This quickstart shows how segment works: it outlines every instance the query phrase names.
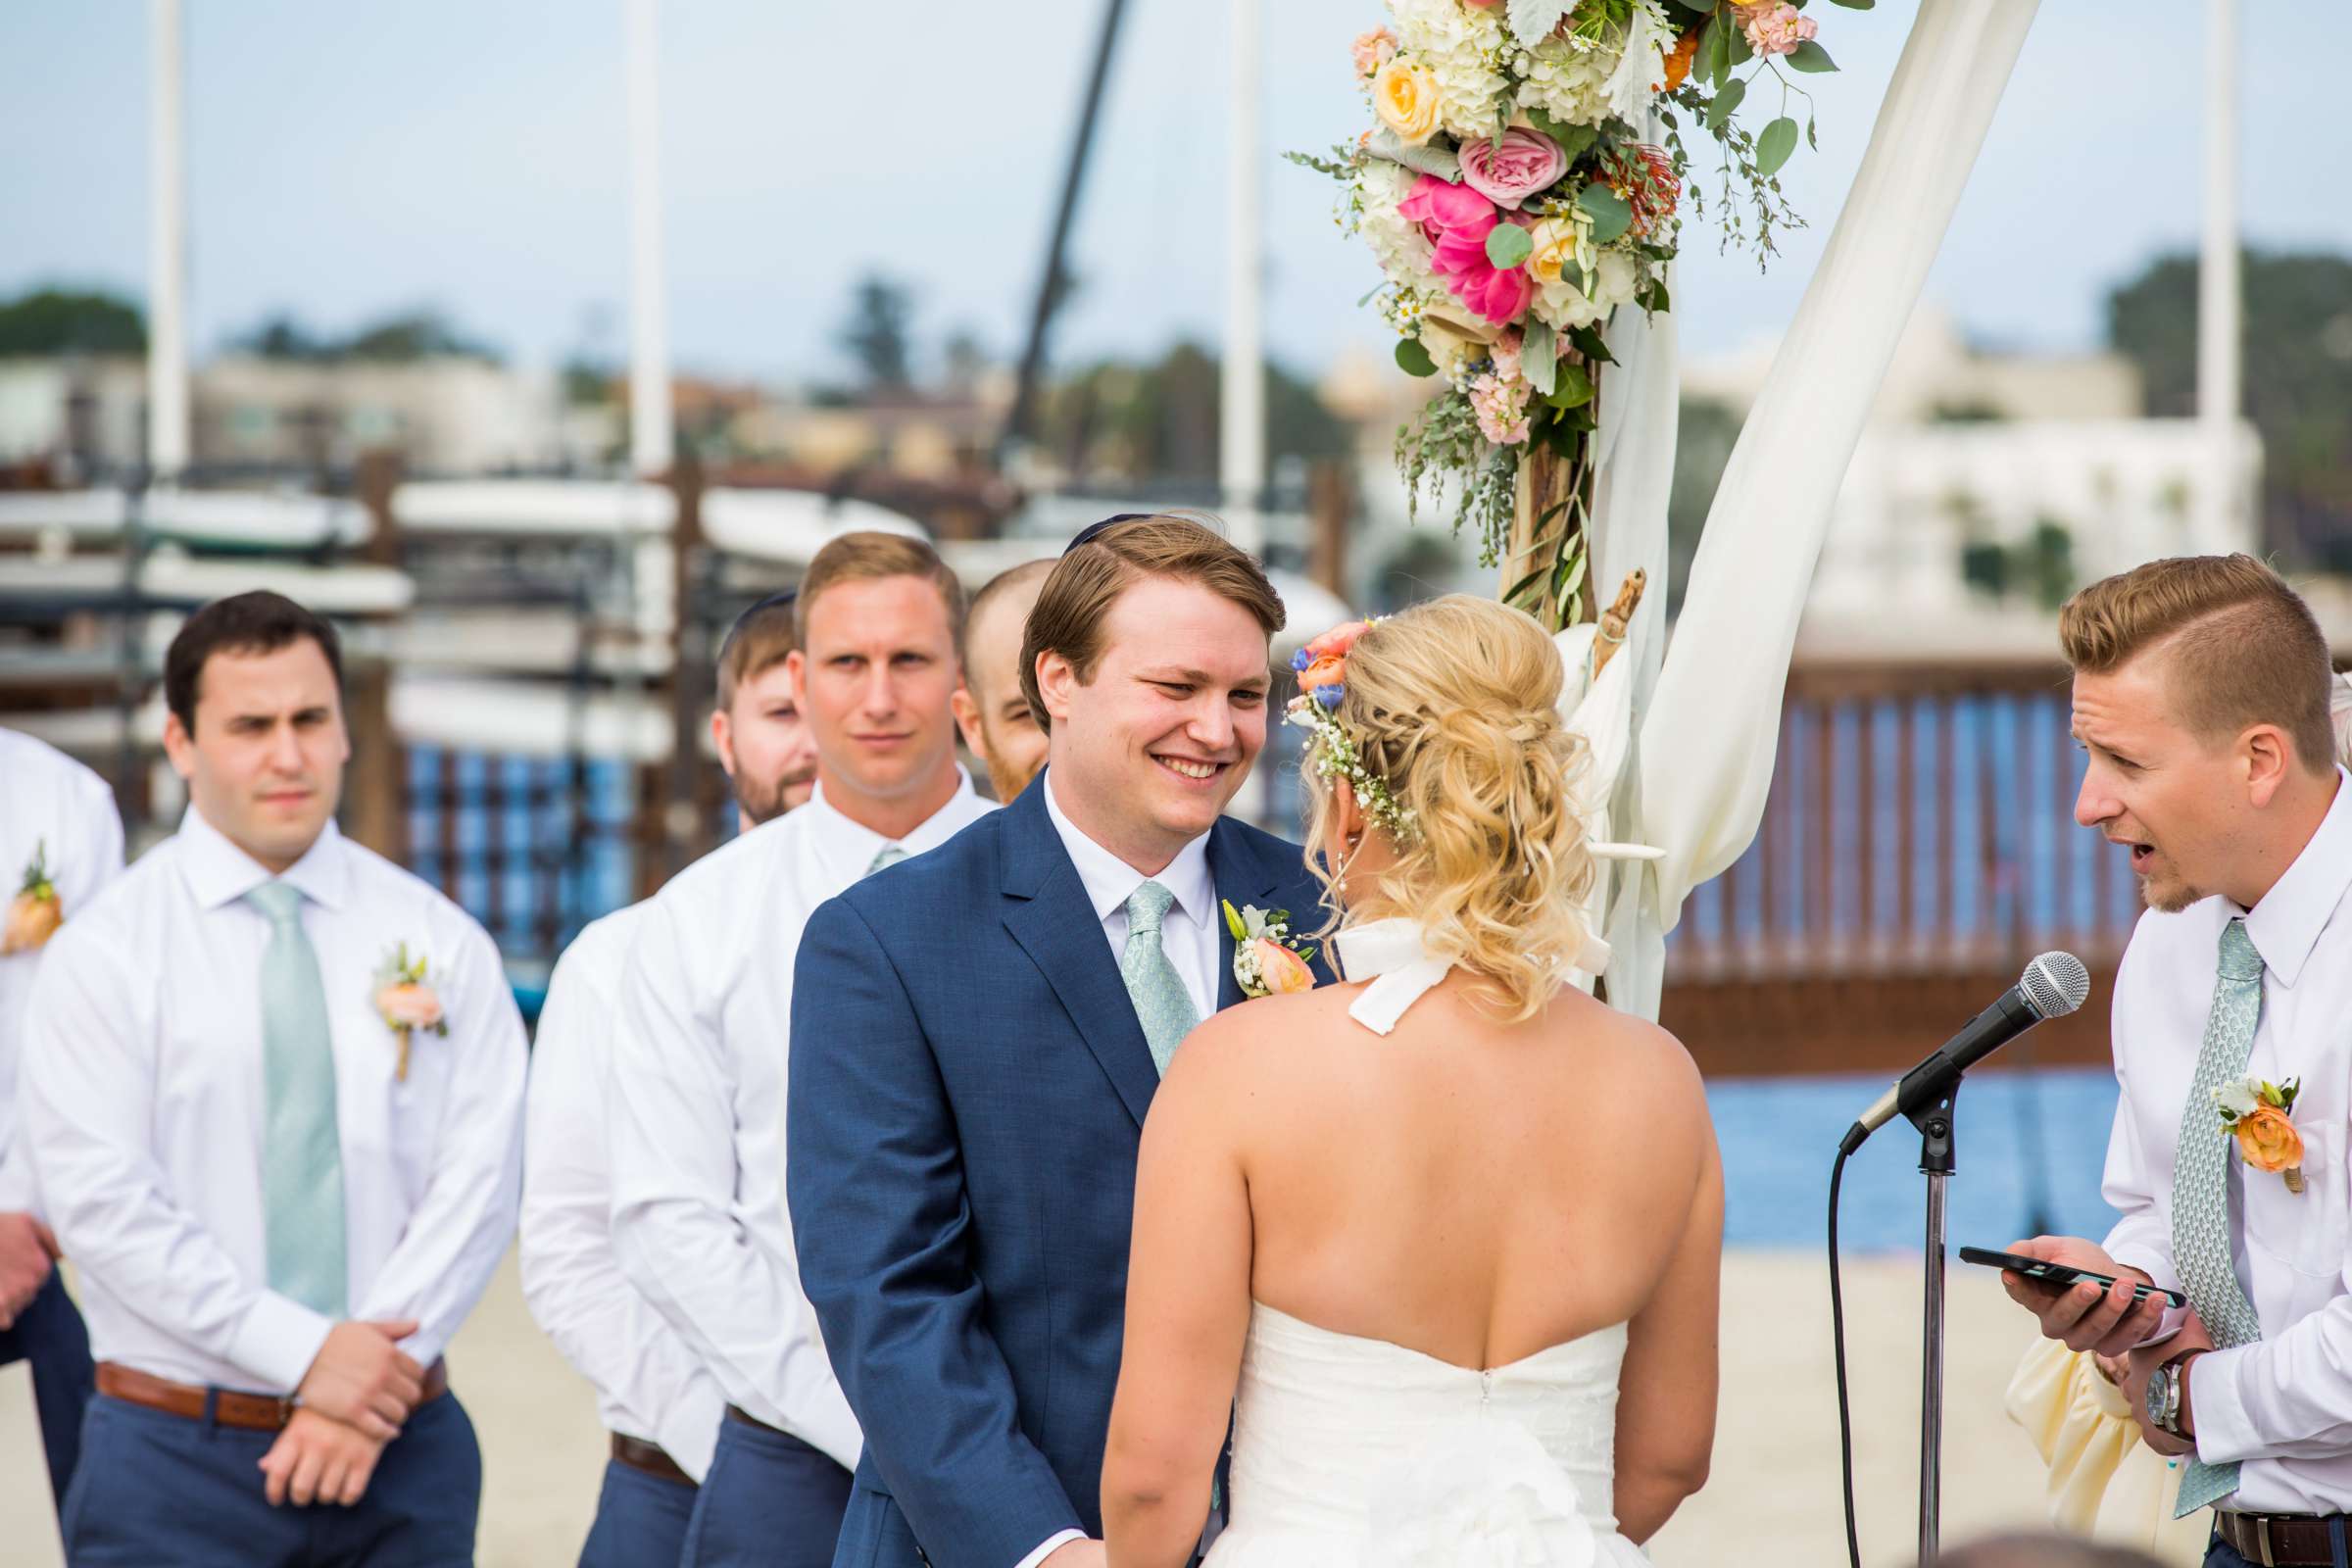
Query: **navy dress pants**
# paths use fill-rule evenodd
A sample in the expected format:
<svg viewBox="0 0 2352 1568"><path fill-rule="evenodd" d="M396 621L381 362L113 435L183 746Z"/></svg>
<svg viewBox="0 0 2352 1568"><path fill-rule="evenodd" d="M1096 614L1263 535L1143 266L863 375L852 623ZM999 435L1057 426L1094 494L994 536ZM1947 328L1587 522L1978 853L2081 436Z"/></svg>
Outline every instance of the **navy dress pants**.
<svg viewBox="0 0 2352 1568"><path fill-rule="evenodd" d="M89 1404L76 1478L67 1498L62 1530L71 1568L471 1568L481 1485L480 1453L471 1422L454 1395L445 1394L418 1407L380 1457L360 1504L269 1505L259 1465L276 1435L168 1414L99 1395Z"/></svg>
<svg viewBox="0 0 2352 1568"><path fill-rule="evenodd" d="M29 1364L34 1399L52 1491L61 1516L79 1454L84 1414L94 1391L94 1368L84 1322L57 1272L53 1271L32 1301L10 1328L0 1331L0 1366L23 1360Z"/></svg>
<svg viewBox="0 0 2352 1568"><path fill-rule="evenodd" d="M682 1568L830 1568L851 1490L851 1472L822 1451L784 1433L743 1421L731 1413L721 1422L713 1461L697 1498L681 1561Z"/></svg>
<svg viewBox="0 0 2352 1568"><path fill-rule="evenodd" d="M681 1560L698 1494L695 1486L654 1475L612 1459L608 1462L596 1517L579 1560L579 1568L672 1568Z"/></svg>

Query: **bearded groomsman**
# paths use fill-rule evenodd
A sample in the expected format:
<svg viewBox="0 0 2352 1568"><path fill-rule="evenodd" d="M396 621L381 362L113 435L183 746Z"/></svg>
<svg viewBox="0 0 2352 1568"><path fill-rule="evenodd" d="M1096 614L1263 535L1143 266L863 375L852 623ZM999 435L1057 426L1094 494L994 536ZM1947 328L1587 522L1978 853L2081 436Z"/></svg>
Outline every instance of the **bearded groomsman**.
<svg viewBox="0 0 2352 1568"><path fill-rule="evenodd" d="M94 1379L86 1328L56 1268L58 1249L33 1190L31 1161L17 1132L17 1074L25 1004L45 944L69 915L80 913L103 883L120 873L123 859L123 833L112 790L97 774L40 741L0 728L0 874L15 874L15 890L0 936L0 1365L27 1361L53 1494L61 1508L78 1455L80 1427Z"/></svg>
<svg viewBox="0 0 2352 1568"><path fill-rule="evenodd" d="M439 1357L495 1270L514 1224L525 1055L521 1024L490 938L458 906L416 878L340 836L332 820L348 753L335 630L292 600L260 591L218 601L191 616L166 653L166 751L191 798L181 828L53 938L34 986L23 1073L24 1129L58 1238L77 1265L98 1372L64 1527L68 1558L77 1565L465 1563L471 1560L480 1486L479 1448Z"/></svg>
<svg viewBox="0 0 2352 1568"><path fill-rule="evenodd" d="M1019 795L1045 765L1049 739L1029 706L1020 681L1020 652L1028 616L1054 563L1052 559L1026 563L995 576L971 598L959 650L964 681L954 696L955 716L968 749L984 762L996 800L1007 804Z"/></svg>
<svg viewBox="0 0 2352 1568"><path fill-rule="evenodd" d="M791 656L793 693L815 740L818 781L810 804L721 848L681 873L642 907L613 1041L611 1096L614 1248L629 1278L695 1350L729 1400L681 1559L689 1565L829 1564L861 1442L802 1293L781 1192L783 1104L794 956L808 913L868 873L942 843L989 809L956 761L950 701L957 682L956 640L964 610L959 584L926 544L897 535L854 532L820 550L803 581L797 608L801 649Z"/></svg>
<svg viewBox="0 0 2352 1568"><path fill-rule="evenodd" d="M612 1246L607 1094L612 1026L642 903L611 913L583 928L556 965L534 1042L527 1102L519 1260L524 1298L536 1321L596 1391L612 1447L595 1518L580 1559L583 1568L627 1568L679 1561L700 1482L709 1469L726 1396L688 1345L624 1276ZM763 598L739 617L720 648L711 729L745 832L806 802L813 783L814 748L791 695L788 657L796 645L792 590Z"/></svg>

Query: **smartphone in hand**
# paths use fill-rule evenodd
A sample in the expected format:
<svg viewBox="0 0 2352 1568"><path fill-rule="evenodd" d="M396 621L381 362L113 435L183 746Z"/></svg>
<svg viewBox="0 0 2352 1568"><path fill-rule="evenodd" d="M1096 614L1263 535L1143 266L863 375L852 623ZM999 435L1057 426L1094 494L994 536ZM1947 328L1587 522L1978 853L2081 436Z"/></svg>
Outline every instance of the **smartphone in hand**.
<svg viewBox="0 0 2352 1568"><path fill-rule="evenodd" d="M2103 1289L2111 1289L2117 1281L2114 1277L2061 1263L2028 1257L2005 1251L1963 1246L1958 1254L1964 1262L2015 1272L2030 1280L2061 1290L2085 1281L2097 1284ZM2183 1293L2135 1282L2132 1287L2135 1301L2158 1296L2175 1307L2185 1307L2189 1304Z"/></svg>

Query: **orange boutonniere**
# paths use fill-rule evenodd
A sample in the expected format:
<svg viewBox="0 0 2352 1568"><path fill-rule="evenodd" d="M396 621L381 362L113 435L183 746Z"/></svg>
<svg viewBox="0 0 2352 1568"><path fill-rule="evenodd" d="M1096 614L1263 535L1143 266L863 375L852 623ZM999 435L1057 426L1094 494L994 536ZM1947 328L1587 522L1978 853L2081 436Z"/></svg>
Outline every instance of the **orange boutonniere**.
<svg viewBox="0 0 2352 1568"><path fill-rule="evenodd" d="M396 1080L406 1082L413 1036L419 1029L445 1038L449 1030L437 993L426 982L427 962L421 952L412 963L404 941L386 958L374 976L373 1004L397 1041Z"/></svg>
<svg viewBox="0 0 2352 1568"><path fill-rule="evenodd" d="M2249 1168L2280 1175L2289 1193L2299 1195L2306 1189L2301 1167L2305 1147L2290 1117L2299 1090L2299 1079L2290 1078L2280 1085L2250 1077L2216 1087L2212 1092L2226 1133L2235 1139L2241 1158Z"/></svg>
<svg viewBox="0 0 2352 1568"><path fill-rule="evenodd" d="M21 887L8 907L4 933L0 933L0 956L40 949L63 923L62 903L45 861L45 840L37 841L35 855L23 869Z"/></svg>
<svg viewBox="0 0 2352 1568"><path fill-rule="evenodd" d="M1229 901L1221 901L1224 917L1235 942L1234 975L1246 997L1253 999L1270 995L1302 993L1316 985L1308 963L1317 949L1294 947L1289 940L1288 910L1265 911L1248 905L1238 911Z"/></svg>

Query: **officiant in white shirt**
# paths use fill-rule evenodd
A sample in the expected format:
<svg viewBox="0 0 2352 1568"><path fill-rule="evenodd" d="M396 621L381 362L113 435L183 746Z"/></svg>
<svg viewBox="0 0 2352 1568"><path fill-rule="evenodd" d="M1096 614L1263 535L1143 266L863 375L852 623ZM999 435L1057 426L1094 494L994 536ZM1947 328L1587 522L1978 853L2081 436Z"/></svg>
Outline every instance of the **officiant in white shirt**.
<svg viewBox="0 0 2352 1568"><path fill-rule="evenodd" d="M218 601L189 617L165 657L166 751L192 801L179 830L53 938L34 985L23 1075L24 1132L57 1237L76 1265L98 1373L63 1534L75 1565L250 1561L281 1564L470 1561L480 1488L480 1451L439 1357L493 1274L514 1226L525 1054L520 1021L491 940L462 909L417 878L340 836L332 820L348 752L335 630L293 601L259 591Z"/></svg>
<svg viewBox="0 0 2352 1568"><path fill-rule="evenodd" d="M641 908L612 1046L611 1116L613 1245L628 1278L690 1346L724 1392L728 1406L688 1531L685 1564L823 1568L830 1562L861 1440L802 1292L782 1198L784 1087L794 959L807 916L861 877L942 843L989 809L956 760L951 706L963 601L959 584L927 544L896 534L853 533L830 542L812 561L800 588L793 690L817 746L817 787L809 805L752 831L682 871Z"/></svg>
<svg viewBox="0 0 2352 1568"><path fill-rule="evenodd" d="M612 1248L608 1106L612 1036L631 943L644 906L635 904L593 921L566 948L555 969L535 1035L526 1109L524 1180L518 1250L522 1290L533 1318L594 1389L612 1442L598 1507L579 1560L582 1568L628 1568L680 1561L700 1482L710 1466L726 1396L691 1348L625 1277ZM760 599L738 617L719 649L712 733L745 833L805 802L813 784L814 748L789 689L789 656L797 645L792 589Z"/></svg>
<svg viewBox="0 0 2352 1568"><path fill-rule="evenodd" d="M2103 1243L2041 1237L2018 1250L2125 1278L2108 1293L2086 1284L2063 1292L2003 1276L2052 1339L2132 1360L2125 1391L2149 1446L2180 1462L2180 1511L2216 1507L2208 1564L2345 1564L2352 1494L2352 1182L2346 1174L2352 1104L2352 797L2334 758L2328 644L2307 607L2267 565L2238 555L2161 561L2082 590L2062 612L2061 638L2074 672L2074 736L2089 755L2077 818L2126 849L2148 905L2121 963L2113 1004L2114 1059L2122 1090L2103 1193L2122 1217ZM2184 1292L2190 1309L2164 1314L2160 1298L2132 1303L2133 1279Z"/></svg>
<svg viewBox="0 0 2352 1568"><path fill-rule="evenodd" d="M88 767L30 736L0 728L0 875L11 876L5 926L0 928L0 1366L27 1362L52 1493L61 1510L74 1466L94 1373L85 1325L56 1267L58 1249L34 1192L30 1156L17 1131L17 1081L26 1003L46 944L67 918L85 910L101 886L122 872L124 836L112 788Z"/></svg>

